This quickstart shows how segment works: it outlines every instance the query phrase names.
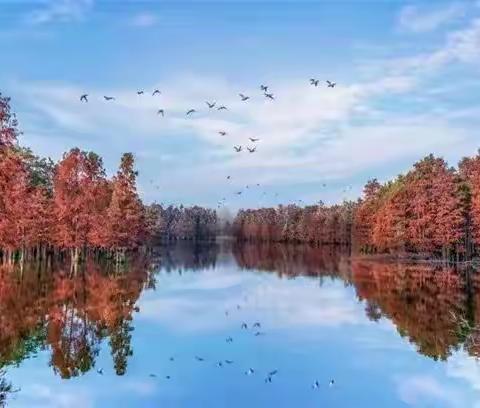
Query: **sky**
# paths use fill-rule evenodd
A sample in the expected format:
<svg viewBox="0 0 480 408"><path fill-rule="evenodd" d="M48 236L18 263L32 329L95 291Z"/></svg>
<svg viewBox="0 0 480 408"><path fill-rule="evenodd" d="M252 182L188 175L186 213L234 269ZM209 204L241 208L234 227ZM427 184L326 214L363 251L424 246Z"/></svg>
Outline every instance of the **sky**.
<svg viewBox="0 0 480 408"><path fill-rule="evenodd" d="M57 160L73 146L101 154L109 175L115 172L122 152L134 152L139 172L139 191L144 201L215 207L222 198L231 210L284 203L312 204L321 200L329 204L359 197L366 181L374 176L384 182L409 169L413 163L431 152L443 157L453 166L465 155L474 155L480 146L480 1L408 1L396 0L304 1L203 1L25 0L0 0L0 92L11 97L23 133L19 143L32 147L37 153ZM259 85L266 84L275 96L274 102L264 97ZM229 107L227 111L209 110L206 100ZM256 152L248 154L249 138L259 138ZM115 95L116 100L107 104L102 95ZM90 102L80 103L79 96L87 92ZM321 80L317 88L309 84L310 77ZM251 96L247 102L240 101L239 92ZM333 89L326 87L326 79L338 83ZM235 153L233 145L243 145L243 152ZM192 116L184 115L189 108L198 110ZM156 114L159 108L165 110L165 117ZM151 96L158 87L162 95Z"/></svg>

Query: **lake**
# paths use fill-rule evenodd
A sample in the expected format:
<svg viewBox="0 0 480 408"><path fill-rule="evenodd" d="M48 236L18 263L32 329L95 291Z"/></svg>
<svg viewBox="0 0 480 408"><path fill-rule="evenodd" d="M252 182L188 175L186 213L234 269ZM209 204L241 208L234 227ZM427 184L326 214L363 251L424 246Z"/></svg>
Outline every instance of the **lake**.
<svg viewBox="0 0 480 408"><path fill-rule="evenodd" d="M21 268L0 267L0 366L3 372L3 385L10 384L14 392L8 393L8 407L192 407L480 407L480 333L475 328L480 318L480 279L474 271L457 271L442 265L409 265L351 258L347 252L286 245L243 245L222 243L208 246L177 245L156 250L152 257L131 260L125 268L89 261L75 273L60 264L27 265Z"/></svg>

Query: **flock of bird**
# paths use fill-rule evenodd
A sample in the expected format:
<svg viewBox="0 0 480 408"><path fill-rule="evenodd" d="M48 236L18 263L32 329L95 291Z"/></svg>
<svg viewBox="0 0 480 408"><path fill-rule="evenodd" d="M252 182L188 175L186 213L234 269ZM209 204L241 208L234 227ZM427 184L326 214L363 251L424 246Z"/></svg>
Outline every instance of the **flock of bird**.
<svg viewBox="0 0 480 408"><path fill-rule="evenodd" d="M258 142L260 142L260 138L249 137L248 139L252 145L250 146L234 145L233 148L236 153L240 153L245 150L250 154L256 153ZM272 101L276 99L274 94L269 89L271 88L267 85L261 84L259 88L265 98ZM217 101L204 101L209 110L215 109L219 111L226 111L230 109L224 105L217 105ZM314 87L318 87L320 83L320 80L316 78L309 78L309 84ZM190 117L199 111L193 107L184 112L186 117ZM250 101L251 97L243 93L239 93L240 100L244 102ZM87 103L89 102L89 94L85 93L80 96L80 102ZM115 96L104 95L103 98L105 102L111 102L116 100ZM335 88L337 84L334 82L327 80L325 81L327 88ZM165 108L157 109L157 114L165 118L166 113ZM154 89L151 95L153 97L162 95L162 92L158 89ZM226 202L225 198L218 201L217 208L221 208ZM218 134L223 137L229 134L226 130L219 130ZM139 90L135 93L139 96L143 96L146 92L143 90ZM243 193L239 191L234 193L238 196ZM231 180L231 176L227 176L227 180ZM327 185L323 184L323 188ZM266 195L265 191L262 195ZM275 197L279 196L277 193Z"/></svg>
<svg viewBox="0 0 480 408"><path fill-rule="evenodd" d="M257 321L249 326L247 322L242 322L240 329L247 331L251 329L255 337L263 336L267 333L260 331L263 325ZM267 372L263 382L268 383L273 383L273 378L279 373L279 369L274 369ZM215 361L214 363L216 367L221 368L225 365L230 365L234 364L234 361L229 359ZM244 371L244 375L251 376L257 373L256 369L250 367ZM202 363L207 362L207 358L195 354L194 358L197 362ZM319 389L322 385L317 379L310 385L313 390ZM225 340L226 344L235 342L232 336L228 336ZM334 379L331 379L328 384L329 387L333 387L335 383ZM155 378L159 376L155 373L150 373L148 377ZM98 374L103 375L103 367L96 370ZM230 311L225 309L225 316L230 317ZM170 356L168 361L174 362L176 357ZM173 378L169 375L165 375L164 377L167 381ZM236 309L240 311L241 305L237 304Z"/></svg>

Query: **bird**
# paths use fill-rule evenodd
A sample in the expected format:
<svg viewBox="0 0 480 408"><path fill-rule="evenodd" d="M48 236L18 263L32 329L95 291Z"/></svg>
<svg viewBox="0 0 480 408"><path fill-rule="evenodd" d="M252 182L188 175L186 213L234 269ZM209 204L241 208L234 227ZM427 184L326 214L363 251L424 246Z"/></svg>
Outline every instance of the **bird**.
<svg viewBox="0 0 480 408"><path fill-rule="evenodd" d="M332 387L334 384L335 383L333 379L329 382L329 386Z"/></svg>
<svg viewBox="0 0 480 408"><path fill-rule="evenodd" d="M311 78L310 80L310 84L316 87L318 86L319 82L319 80L317 79Z"/></svg>
<svg viewBox="0 0 480 408"><path fill-rule="evenodd" d="M168 359L172 362L174 361L174 357L173 356Z"/></svg>
<svg viewBox="0 0 480 408"><path fill-rule="evenodd" d="M245 375L250 375L254 374L255 370L254 372L254 369L250 368L246 371L245 370Z"/></svg>
<svg viewBox="0 0 480 408"><path fill-rule="evenodd" d="M312 385L313 390L314 389L318 389L319 387L319 383L317 379Z"/></svg>
<svg viewBox="0 0 480 408"><path fill-rule="evenodd" d="M191 109L187 111L186 114L187 115L189 115L194 113L197 111L195 109Z"/></svg>
<svg viewBox="0 0 480 408"><path fill-rule="evenodd" d="M273 94L271 93L264 93L264 95L265 97L270 99L273 100L275 99Z"/></svg>
<svg viewBox="0 0 480 408"><path fill-rule="evenodd" d="M229 343L233 342L233 338L232 337L228 337L226 340L227 343Z"/></svg>
<svg viewBox="0 0 480 408"><path fill-rule="evenodd" d="M225 316L228 316L229 315L229 311L227 311L229 310L225 311Z"/></svg>
<svg viewBox="0 0 480 408"><path fill-rule="evenodd" d="M334 88L336 85L337 84L328 80L325 82L327 83L327 87L332 88Z"/></svg>
<svg viewBox="0 0 480 408"><path fill-rule="evenodd" d="M277 371L276 369L268 373L268 376L272 377L273 376L277 374L278 373L278 369Z"/></svg>
<svg viewBox="0 0 480 408"><path fill-rule="evenodd" d="M268 90L268 86L264 85L261 85L260 88L263 92L267 92Z"/></svg>
<svg viewBox="0 0 480 408"><path fill-rule="evenodd" d="M166 375L165 378L166 379L168 380L172 378L171 377L170 375Z"/></svg>
<svg viewBox="0 0 480 408"><path fill-rule="evenodd" d="M230 180L231 178L231 176L227 176L227 180Z"/></svg>
<svg viewBox="0 0 480 408"><path fill-rule="evenodd" d="M242 146L234 146L234 148L237 153L242 151Z"/></svg>
<svg viewBox="0 0 480 408"><path fill-rule="evenodd" d="M225 360L225 363L228 364L233 364L233 361L231 360L227 360L229 359Z"/></svg>
<svg viewBox="0 0 480 408"><path fill-rule="evenodd" d="M257 323L254 323L253 327L256 328L254 327L260 328L261 326L262 325L258 322L256 322Z"/></svg>
<svg viewBox="0 0 480 408"><path fill-rule="evenodd" d="M241 195L243 193L240 191L235 193L238 195Z"/></svg>
<svg viewBox="0 0 480 408"><path fill-rule="evenodd" d="M261 336L265 334L265 333L258 331L255 333L255 336Z"/></svg>
<svg viewBox="0 0 480 408"><path fill-rule="evenodd" d="M156 374L151 373L150 375L149 373L149 377L154 378L158 377L156 375Z"/></svg>
<svg viewBox="0 0 480 408"><path fill-rule="evenodd" d="M241 93L239 95L242 101L248 101L246 100L250 99L250 97L245 95Z"/></svg>
<svg viewBox="0 0 480 408"><path fill-rule="evenodd" d="M272 382L272 378L271 376L267 376L265 379L265 383L270 383Z"/></svg>
<svg viewBox="0 0 480 408"><path fill-rule="evenodd" d="M165 114L164 109L160 109L157 111L157 115L162 115L163 118Z"/></svg>
<svg viewBox="0 0 480 408"><path fill-rule="evenodd" d="M156 89L155 89L152 94L152 96L158 95L161 94L160 90Z"/></svg>
<svg viewBox="0 0 480 408"><path fill-rule="evenodd" d="M103 375L103 368L99 368L101 369L97 369L97 373L101 375Z"/></svg>
<svg viewBox="0 0 480 408"><path fill-rule="evenodd" d="M86 103L88 102L88 94L84 94L80 96L80 100L82 103L82 101Z"/></svg>
<svg viewBox="0 0 480 408"><path fill-rule="evenodd" d="M223 362L222 361L218 361L220 362L216 362L218 363L216 364L218 367L222 367L223 366Z"/></svg>
<svg viewBox="0 0 480 408"><path fill-rule="evenodd" d="M227 134L227 132L225 131L219 131L218 133L222 136L228 135Z"/></svg>
<svg viewBox="0 0 480 408"><path fill-rule="evenodd" d="M237 310L240 310L241 308L241 306L237 304L236 308L237 306Z"/></svg>
<svg viewBox="0 0 480 408"><path fill-rule="evenodd" d="M226 106L222 105L218 107L217 110L228 110L228 108Z"/></svg>
<svg viewBox="0 0 480 408"><path fill-rule="evenodd" d="M253 143L260 141L260 139L258 138L249 138L249 140Z"/></svg>
<svg viewBox="0 0 480 408"><path fill-rule="evenodd" d="M139 90L138 92L137 90L137 95L143 95L144 93L144 91L143 90Z"/></svg>
<svg viewBox="0 0 480 408"><path fill-rule="evenodd" d="M108 96L104 96L104 98L106 101L110 101L115 100L115 97Z"/></svg>
<svg viewBox="0 0 480 408"><path fill-rule="evenodd" d="M247 149L249 152L250 153L254 153L256 151L256 147L250 148L251 147L247 147Z"/></svg>
<svg viewBox="0 0 480 408"><path fill-rule="evenodd" d="M204 358L197 356L195 356L196 360L201 362L204 361Z"/></svg>
<svg viewBox="0 0 480 408"><path fill-rule="evenodd" d="M242 329L248 329L248 326L244 321L241 326Z"/></svg>
<svg viewBox="0 0 480 408"><path fill-rule="evenodd" d="M207 101L206 102L207 106L211 109L215 107L216 103L217 102L213 102L211 103Z"/></svg>

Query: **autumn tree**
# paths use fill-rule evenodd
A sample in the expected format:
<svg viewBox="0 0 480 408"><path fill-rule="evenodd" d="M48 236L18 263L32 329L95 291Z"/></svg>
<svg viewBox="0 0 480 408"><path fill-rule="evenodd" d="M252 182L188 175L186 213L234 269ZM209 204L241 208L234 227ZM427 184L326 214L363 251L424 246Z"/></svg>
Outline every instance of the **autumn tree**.
<svg viewBox="0 0 480 408"><path fill-rule="evenodd" d="M112 196L109 207L107 211L109 232L108 241L109 246L119 254L124 254L126 250L136 248L140 245L145 233L144 212L143 206L138 196L136 188L136 181L137 173L134 169L134 156L130 153L125 153L122 157L119 170L113 180L112 191Z"/></svg>

